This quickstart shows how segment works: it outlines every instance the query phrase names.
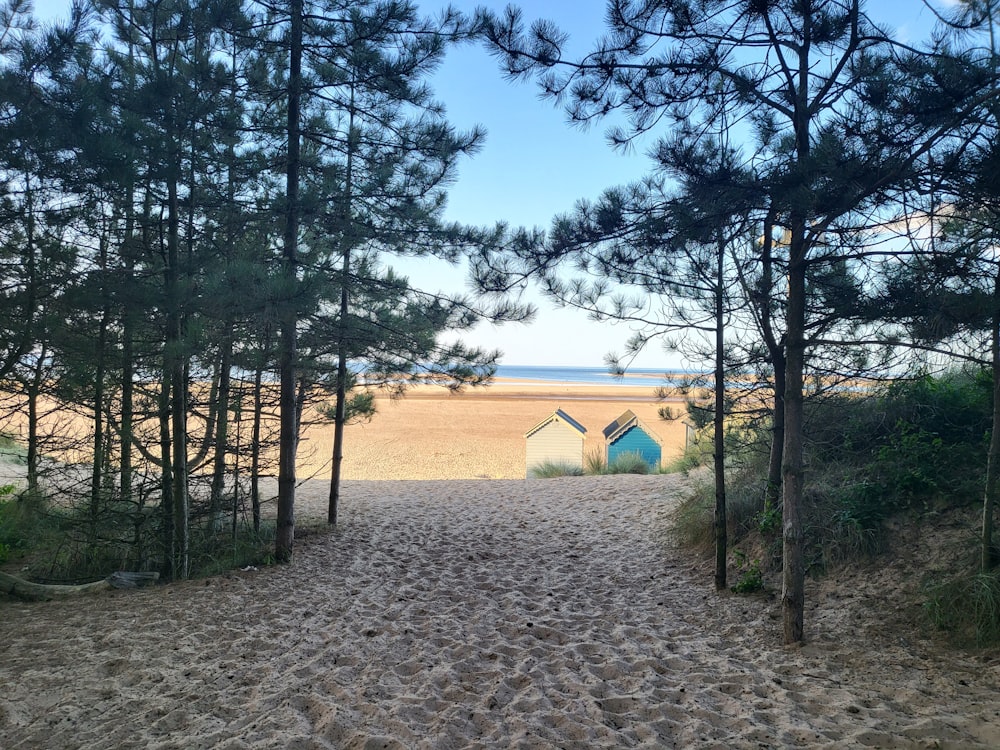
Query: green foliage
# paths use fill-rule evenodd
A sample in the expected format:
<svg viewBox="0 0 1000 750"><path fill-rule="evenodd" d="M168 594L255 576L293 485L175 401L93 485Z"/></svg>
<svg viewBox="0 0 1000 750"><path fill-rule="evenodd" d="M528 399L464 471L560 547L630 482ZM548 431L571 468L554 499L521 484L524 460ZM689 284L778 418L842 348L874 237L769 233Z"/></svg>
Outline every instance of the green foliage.
<svg viewBox="0 0 1000 750"><path fill-rule="evenodd" d="M608 467L605 452L600 450L595 450L590 452L585 456L584 467L584 472L589 475L602 475L608 473Z"/></svg>
<svg viewBox="0 0 1000 750"><path fill-rule="evenodd" d="M780 507L776 506L770 506L761 510L754 518L757 527L761 534L768 535L776 534L781 529L782 515Z"/></svg>
<svg viewBox="0 0 1000 750"><path fill-rule="evenodd" d="M261 566L274 565L273 547L275 535L275 523L261 523L260 534L246 533L240 534L234 542L228 532L213 534L201 528L192 535L191 545L192 561L192 570L196 576L210 576L250 565Z"/></svg>
<svg viewBox="0 0 1000 750"><path fill-rule="evenodd" d="M9 503L8 499L15 489L14 485L0 485L0 565L8 561L11 551L10 543L3 541L6 535L6 515L7 517L6 507Z"/></svg>
<svg viewBox="0 0 1000 750"><path fill-rule="evenodd" d="M41 510L41 504L38 498L25 495L16 496L16 486L9 484L0 486L0 563L5 562L15 553L20 554L31 547L38 539L50 536L52 531Z"/></svg>
<svg viewBox="0 0 1000 750"><path fill-rule="evenodd" d="M715 537L712 524L714 509L714 491L708 483L698 482L691 493L680 501L674 519L673 531L680 543L686 546L705 551L713 549Z"/></svg>
<svg viewBox="0 0 1000 750"><path fill-rule="evenodd" d="M687 446L681 456L671 460L663 468L664 473L686 473L702 467L711 465L713 458L713 449L711 441L703 440L696 440Z"/></svg>
<svg viewBox="0 0 1000 750"><path fill-rule="evenodd" d="M582 476L584 472L582 467L565 462L544 461L530 468L529 475L534 478L553 478L565 476Z"/></svg>
<svg viewBox="0 0 1000 750"><path fill-rule="evenodd" d="M650 468L649 464L643 456L637 452L624 452L615 457L607 466L604 473L611 474L646 474L650 473Z"/></svg>
<svg viewBox="0 0 1000 750"><path fill-rule="evenodd" d="M924 377L894 384L881 398L864 399L844 412L850 416L843 430L842 449L834 455L841 464L858 466L858 481L844 487L837 519L846 526L867 531L876 530L883 520L897 513L977 501L980 490L989 435L991 382L988 373L955 372L939 378Z"/></svg>
<svg viewBox="0 0 1000 750"><path fill-rule="evenodd" d="M376 412L375 397L374 391L360 391L347 394L345 402L345 425L371 421ZM336 422L336 403L320 404L317 409L325 419Z"/></svg>
<svg viewBox="0 0 1000 750"><path fill-rule="evenodd" d="M924 377L895 383L880 393L833 395L806 402L805 449L809 470L803 505L807 563L813 573L821 572L829 563L879 554L885 547L885 520L900 514L922 514L980 501L990 426L992 382L988 372L960 371L936 378ZM764 508L770 431L762 429L729 454L727 481L728 534L732 543L760 545L763 570L780 563L781 504ZM708 484L698 488L679 508L675 529L681 542L707 552L713 549L714 489Z"/></svg>
<svg viewBox="0 0 1000 750"><path fill-rule="evenodd" d="M737 581L730 589L736 594L748 594L760 592L765 589L763 573L759 560L750 560L747 555L739 550L735 549L732 551L738 568Z"/></svg>
<svg viewBox="0 0 1000 750"><path fill-rule="evenodd" d="M631 474L650 474L650 466L639 453L631 452L621 454L608 464L602 451L592 451L585 456L583 467L565 462L558 462L546 461L532 467L529 472L529 476L536 478L551 478L564 476Z"/></svg>
<svg viewBox="0 0 1000 750"><path fill-rule="evenodd" d="M703 457L696 453L687 449L682 455L668 461L663 467L664 473L682 473L686 474L705 465Z"/></svg>
<svg viewBox="0 0 1000 750"><path fill-rule="evenodd" d="M22 494L11 500L13 486L0 487L0 563L14 556L23 559L30 578L41 581L75 583L102 578L117 570L157 570L164 563L160 535L160 508L105 497L96 516L87 502L76 506L54 506L43 496ZM262 523L259 535L242 525L235 541L228 526L216 534L200 524L192 525L190 542L191 572L193 576L212 575L238 567L267 564L268 556L273 552L274 522Z"/></svg>
<svg viewBox="0 0 1000 750"><path fill-rule="evenodd" d="M674 521L674 532L681 544L708 552L714 550L715 540L714 523L715 501L715 489L712 480L698 483L690 495L680 501ZM752 478L750 474L741 470L732 474L727 489L727 534L731 540L743 539L753 530L758 528L763 507L763 485ZM776 514L780 525L780 508Z"/></svg>
<svg viewBox="0 0 1000 750"><path fill-rule="evenodd" d="M1000 643L1000 570L987 573L980 572L934 585L927 590L928 597L924 607L925 613L935 627L947 631L954 642L960 645L994 646Z"/></svg>
<svg viewBox="0 0 1000 750"><path fill-rule="evenodd" d="M829 562L878 554L885 546L884 524L887 519L903 513L919 514L978 501L984 472L991 413L991 380L988 373L959 371L935 378L928 376L895 383L879 395L846 396L811 404L807 446L811 469L806 508L809 556L817 570Z"/></svg>

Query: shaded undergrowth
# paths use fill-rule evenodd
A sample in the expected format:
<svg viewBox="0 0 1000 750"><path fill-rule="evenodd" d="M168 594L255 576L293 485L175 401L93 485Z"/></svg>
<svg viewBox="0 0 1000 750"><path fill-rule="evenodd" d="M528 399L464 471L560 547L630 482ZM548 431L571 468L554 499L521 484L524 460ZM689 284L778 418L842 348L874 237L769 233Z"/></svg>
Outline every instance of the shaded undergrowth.
<svg viewBox="0 0 1000 750"><path fill-rule="evenodd" d="M73 584L104 578L116 571L169 571L164 517L161 507L107 497L96 503L62 499L57 503L40 493L18 492L10 485L0 488L0 563L35 582ZM231 517L209 521L209 514L195 504L189 544L190 575L194 577L209 575L248 565L264 565L273 562L274 522L264 521L256 532L246 518L238 518L234 529Z"/></svg>
<svg viewBox="0 0 1000 750"><path fill-rule="evenodd" d="M888 549L891 529L901 523L934 524L942 512L981 503L991 423L992 380L988 371L960 371L941 376L896 382L878 393L829 395L807 401L804 451L807 471L803 502L807 573L814 576L842 562L875 557ZM733 566L751 576L773 577L781 566L781 506L765 507L770 430L765 427L732 431L727 464L727 522ZM980 573L969 550L955 550L956 557L969 563L927 589L926 611L931 622L953 634L960 643L993 644L1000 642L1000 572ZM705 482L684 501L676 517L675 532L683 543L709 554L714 548L715 487Z"/></svg>

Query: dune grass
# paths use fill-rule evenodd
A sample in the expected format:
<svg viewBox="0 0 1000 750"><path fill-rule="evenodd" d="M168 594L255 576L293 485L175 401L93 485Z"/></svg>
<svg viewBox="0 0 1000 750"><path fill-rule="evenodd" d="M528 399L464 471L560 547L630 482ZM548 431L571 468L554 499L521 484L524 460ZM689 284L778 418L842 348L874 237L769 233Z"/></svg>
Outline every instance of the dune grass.
<svg viewBox="0 0 1000 750"><path fill-rule="evenodd" d="M832 566L859 559L872 559L888 550L889 529L902 524L934 524L945 510L966 508L980 504L991 418L992 379L987 371L957 371L941 377L923 377L895 383L879 393L828 396L807 402L805 455L809 470L803 498L807 572L816 577ZM727 459L727 522L731 550L754 563L759 560L762 574L775 574L781 565L781 507L764 508L770 432L764 424L731 447ZM928 588L925 610L931 623L952 635L957 643L981 645L1000 643L1000 572L980 573L970 554L951 579ZM709 554L713 549L714 488L710 479L690 493L678 509L673 530L680 542ZM699 455L695 452L681 461L686 466Z"/></svg>
<svg viewBox="0 0 1000 750"><path fill-rule="evenodd" d="M609 463L603 451L593 451L585 456L583 466L565 462L546 461L532 467L528 476L535 478L553 478L563 476L589 476L629 474L671 473L660 469L653 470L643 456L636 452L628 452L620 454Z"/></svg>
<svg viewBox="0 0 1000 750"><path fill-rule="evenodd" d="M959 645L979 647L994 646L1000 642L1000 571L995 570L987 573L979 572L953 578L930 586L927 590L927 599L924 610L930 622L936 627L947 632L950 638Z"/></svg>
<svg viewBox="0 0 1000 750"><path fill-rule="evenodd" d="M531 467L528 475L534 478L554 478L566 476L581 476L585 473L583 467L578 465L567 462L551 461L544 461Z"/></svg>

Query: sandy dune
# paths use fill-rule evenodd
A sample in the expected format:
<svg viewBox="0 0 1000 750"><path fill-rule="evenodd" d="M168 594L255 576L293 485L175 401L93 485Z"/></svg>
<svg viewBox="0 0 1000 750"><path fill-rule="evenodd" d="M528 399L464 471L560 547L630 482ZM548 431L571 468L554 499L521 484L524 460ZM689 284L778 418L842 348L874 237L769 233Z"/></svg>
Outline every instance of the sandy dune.
<svg viewBox="0 0 1000 750"><path fill-rule="evenodd" d="M947 651L922 637L881 626L898 603L875 598L863 579L810 585L809 645L789 649L779 646L776 600L715 594L709 577L693 569L665 538L668 519L683 479L673 476L626 476L546 480L347 482L341 528L298 541L294 564L148 590L36 605L0 601L0 745L4 748L569 748L1000 747L1000 662ZM299 515L320 514L326 486L321 481L301 488Z"/></svg>

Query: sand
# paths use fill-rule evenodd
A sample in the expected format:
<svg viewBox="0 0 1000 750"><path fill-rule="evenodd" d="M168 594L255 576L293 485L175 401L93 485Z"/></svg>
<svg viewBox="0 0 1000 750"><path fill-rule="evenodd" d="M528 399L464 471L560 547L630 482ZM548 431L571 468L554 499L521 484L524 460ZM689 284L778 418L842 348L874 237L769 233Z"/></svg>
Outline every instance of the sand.
<svg viewBox="0 0 1000 750"><path fill-rule="evenodd" d="M809 585L806 646L782 648L777 597L715 594L709 574L671 544L667 531L672 510L687 480L674 475L505 480L346 482L340 529L297 541L294 563L157 588L40 604L0 601L0 747L15 748L779 748L793 747L1000 748L1000 663L990 655L957 653L905 626L914 600L881 580L845 575ZM299 515L322 515L326 484L313 480L299 489Z"/></svg>
<svg viewBox="0 0 1000 750"><path fill-rule="evenodd" d="M662 443L665 462L684 453L685 427L681 419L662 420L657 411L665 406L683 416L683 400L677 397L663 403L654 398L658 380L651 377L649 386L542 383L508 380L455 393L439 386L421 385L410 389L403 398L393 399L381 392L375 398L377 412L372 420L346 426L342 478L362 480L485 478L504 479L525 478L525 433L560 407L588 429L584 449L587 454L604 451L603 429L629 408ZM334 425L320 419L318 409L307 408L298 456L299 478L330 478ZM90 446L89 421L46 402L39 428L41 435L53 434L59 442L75 436L74 448L57 450L49 443L43 450L63 463L85 462L88 456L78 446ZM0 432L26 440L27 424L22 412L0 417ZM239 446L250 445L252 423L245 413L239 427ZM201 423L192 419L188 426L197 445ZM272 464L266 471L276 471L277 448L271 451ZM230 425L230 440L236 445L236 425ZM248 459L244 457L239 469L245 477ZM137 452L134 460L138 467L142 460ZM276 430L276 418L269 423Z"/></svg>
<svg viewBox="0 0 1000 750"><path fill-rule="evenodd" d="M686 428L681 420L662 420L657 412L663 405L683 415L684 410L681 398L659 403L654 396L656 379L649 386L617 385L584 385L501 381L490 386L453 393L442 387L418 386L396 401L382 396L376 399L377 413L372 422L349 425L345 432L344 479L508 479L525 477L525 433L560 408L587 428L584 453L604 452L603 429L629 408L662 443L664 462L683 454ZM328 425L309 426L300 447L300 477L329 477L333 427Z"/></svg>

